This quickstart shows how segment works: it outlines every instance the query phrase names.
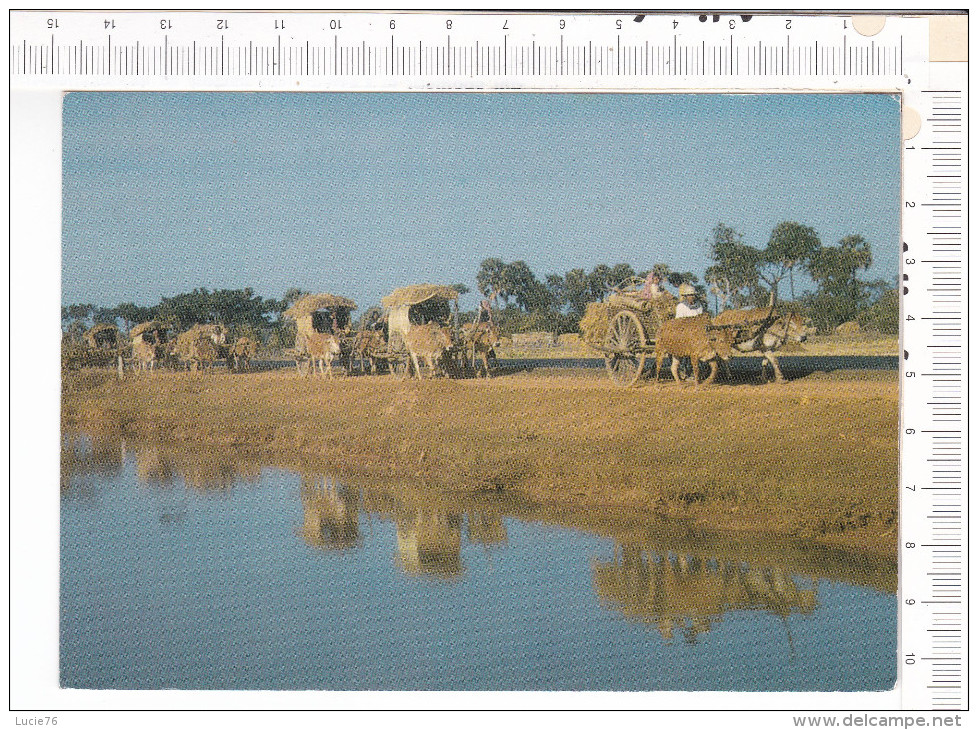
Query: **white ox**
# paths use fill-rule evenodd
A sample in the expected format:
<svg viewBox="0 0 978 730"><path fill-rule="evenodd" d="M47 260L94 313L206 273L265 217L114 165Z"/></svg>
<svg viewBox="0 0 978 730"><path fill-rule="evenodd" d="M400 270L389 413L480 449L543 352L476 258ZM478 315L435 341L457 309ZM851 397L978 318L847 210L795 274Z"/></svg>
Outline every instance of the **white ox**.
<svg viewBox="0 0 978 730"><path fill-rule="evenodd" d="M451 334L447 328L433 323L413 326L403 334L403 340L414 366L418 379L422 378L419 361L419 357L426 361L432 376L436 373L439 363L445 352L451 348L453 344Z"/></svg>
<svg viewBox="0 0 978 730"><path fill-rule="evenodd" d="M730 310L722 312L713 319L713 324L735 331L732 348L742 353L759 352L763 354L761 367L763 379L767 362L772 365L776 382L783 382L784 378L774 352L783 347L786 342L804 342L815 331L809 320L796 313L777 314L774 308L765 308Z"/></svg>
<svg viewBox="0 0 978 730"><path fill-rule="evenodd" d="M318 370L321 375L328 374L329 378L333 379L332 366L333 360L341 356L341 348L338 338L332 334L315 332L306 334L305 341L305 349L310 358L310 371Z"/></svg>

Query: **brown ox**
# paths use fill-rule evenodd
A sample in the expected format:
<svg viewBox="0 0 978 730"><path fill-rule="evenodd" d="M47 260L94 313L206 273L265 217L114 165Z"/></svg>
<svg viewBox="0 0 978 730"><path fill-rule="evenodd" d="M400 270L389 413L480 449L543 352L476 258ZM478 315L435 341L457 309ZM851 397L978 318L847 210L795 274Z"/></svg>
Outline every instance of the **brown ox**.
<svg viewBox="0 0 978 730"><path fill-rule="evenodd" d="M438 368L438 364L445 352L451 348L453 344L450 331L446 328L436 324L412 325L408 332L403 334L403 339L412 361L418 378L422 378L419 362L419 357L425 360L433 377Z"/></svg>
<svg viewBox="0 0 978 730"><path fill-rule="evenodd" d="M654 377L657 384L662 362L668 354L671 358L671 371L676 382L680 382L678 369L680 358L689 357L694 367L694 383L699 386L700 362L709 362L710 372L704 381L707 385L713 382L717 371L717 359L727 360L731 355L730 337L724 330L707 330L710 323L710 317L706 314L692 317L667 320L660 327L656 335L655 352L656 364Z"/></svg>
<svg viewBox="0 0 978 730"><path fill-rule="evenodd" d="M810 321L795 313L777 314L774 308L766 308L731 310L723 311L714 318L713 324L723 326L732 333L732 347L740 353L761 352L763 356L761 366L763 380L766 366L769 361L773 369L776 382L783 382L784 378L774 353L787 342L803 342L815 332Z"/></svg>
<svg viewBox="0 0 978 730"><path fill-rule="evenodd" d="M257 343L251 338L242 336L237 339L230 349L230 355L233 363L234 371L241 372L250 367L251 360L255 357L257 350Z"/></svg>
<svg viewBox="0 0 978 730"><path fill-rule="evenodd" d="M386 351L387 345L383 331L366 329L358 332L353 344L351 356L359 361L361 371L365 373L368 365L371 373L377 373L377 358L374 353Z"/></svg>
<svg viewBox="0 0 978 730"><path fill-rule="evenodd" d="M305 349L310 358L311 372L317 369L321 375L328 374L331 380L333 378L332 367L333 360L341 356L341 349L339 341L336 335L314 332L306 335Z"/></svg>
<svg viewBox="0 0 978 730"><path fill-rule="evenodd" d="M220 324L196 324L188 330L178 335L175 347L175 353L188 369L195 371L203 367L208 367L221 357L220 348L225 344L227 330Z"/></svg>
<svg viewBox="0 0 978 730"><path fill-rule="evenodd" d="M462 327L463 337L466 344L466 353L473 369L478 375L477 359L482 361L483 371L487 380L490 376L489 356L494 354L495 347L499 346L500 336L499 328L489 322L468 323Z"/></svg>

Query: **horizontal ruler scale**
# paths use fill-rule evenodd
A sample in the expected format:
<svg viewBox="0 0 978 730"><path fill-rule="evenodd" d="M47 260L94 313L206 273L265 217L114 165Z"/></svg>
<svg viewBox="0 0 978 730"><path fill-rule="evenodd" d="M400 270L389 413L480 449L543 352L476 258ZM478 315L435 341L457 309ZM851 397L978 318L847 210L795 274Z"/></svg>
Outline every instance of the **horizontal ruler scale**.
<svg viewBox="0 0 978 730"><path fill-rule="evenodd" d="M390 46L347 45L334 35L330 45L283 43L281 36L275 45L231 44L222 39L219 44L171 44L166 37L157 45L113 43L110 35L104 44L58 44L53 36L50 45L23 45L11 48L11 70L20 75L145 76L339 76L360 75L417 76L600 75L631 76L733 76L838 75L890 76L903 74L903 44L823 45L818 43L790 46L790 37L783 45L735 43L732 35L728 46L686 45L676 41L671 45L618 43L614 48L584 44L536 45L510 44L505 37L501 44L453 45L450 35L443 46L405 45L397 43L392 35Z"/></svg>
<svg viewBox="0 0 978 730"><path fill-rule="evenodd" d="M161 15L152 25L127 36L120 27L135 24L134 18L86 14L83 19L29 14L33 22L10 46L11 73L16 76L129 77L448 77L452 78L595 77L782 77L787 76L898 77L904 74L904 36L894 32L871 38L857 34L845 18L720 16L716 27L708 16L659 16L634 23L636 16L595 16L590 24L549 16L490 16L488 22L470 16L356 15L309 23L304 15L235 16L204 14ZM532 20L554 26L552 38L515 30ZM820 42L803 34L829 25L836 30L837 42Z"/></svg>

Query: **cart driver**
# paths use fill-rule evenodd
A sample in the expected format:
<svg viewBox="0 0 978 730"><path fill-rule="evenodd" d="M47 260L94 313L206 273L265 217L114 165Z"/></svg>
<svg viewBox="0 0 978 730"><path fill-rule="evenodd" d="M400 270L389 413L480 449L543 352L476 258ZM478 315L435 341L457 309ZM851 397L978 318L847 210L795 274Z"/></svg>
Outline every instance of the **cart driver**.
<svg viewBox="0 0 978 730"><path fill-rule="evenodd" d="M478 312L475 320L476 324L485 321L491 325L492 323L492 311L491 300L487 298L481 300Z"/></svg>
<svg viewBox="0 0 978 730"><path fill-rule="evenodd" d="M679 286L680 301L676 306L676 313L675 315L677 319L702 315L704 311L702 304L696 301L697 295L693 286L688 283L684 283Z"/></svg>
<svg viewBox="0 0 978 730"><path fill-rule="evenodd" d="M382 329L383 325L381 313L375 309L369 312L363 329L374 330L378 330Z"/></svg>

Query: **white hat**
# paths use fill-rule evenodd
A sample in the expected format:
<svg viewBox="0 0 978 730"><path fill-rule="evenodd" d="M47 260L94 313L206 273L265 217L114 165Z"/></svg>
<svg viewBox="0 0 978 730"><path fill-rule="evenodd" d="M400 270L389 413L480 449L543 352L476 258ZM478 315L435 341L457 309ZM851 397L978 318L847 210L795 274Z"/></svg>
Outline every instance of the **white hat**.
<svg viewBox="0 0 978 730"><path fill-rule="evenodd" d="M682 283L679 287L678 291L680 296L695 295L696 293L694 287L687 283Z"/></svg>

